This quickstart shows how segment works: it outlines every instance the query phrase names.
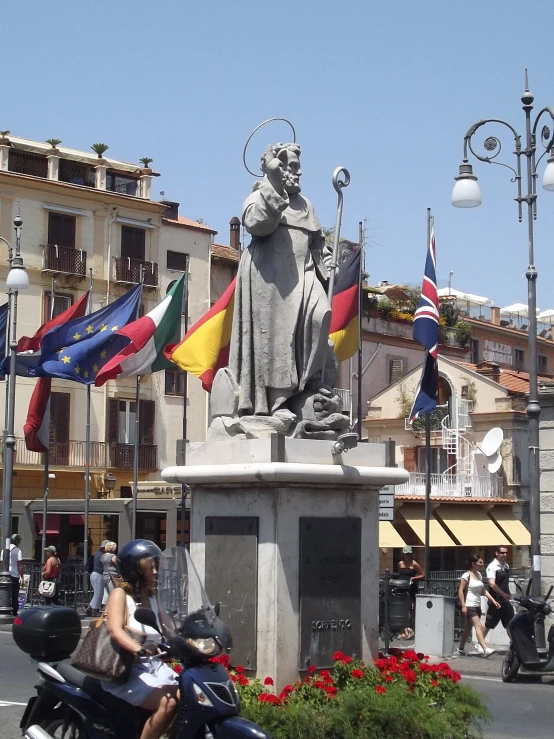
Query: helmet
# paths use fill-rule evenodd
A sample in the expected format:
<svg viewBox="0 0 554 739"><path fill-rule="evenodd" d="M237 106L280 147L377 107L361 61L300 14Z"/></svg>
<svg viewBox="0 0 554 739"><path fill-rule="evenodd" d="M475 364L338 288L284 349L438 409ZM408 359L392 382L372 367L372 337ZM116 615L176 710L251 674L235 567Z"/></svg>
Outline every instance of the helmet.
<svg viewBox="0 0 554 739"><path fill-rule="evenodd" d="M122 578L126 581L134 585L140 585L143 581L143 576L139 566L140 560L151 557L159 558L162 554L161 550L154 542L143 539L136 539L129 542L122 547L117 557L117 567Z"/></svg>

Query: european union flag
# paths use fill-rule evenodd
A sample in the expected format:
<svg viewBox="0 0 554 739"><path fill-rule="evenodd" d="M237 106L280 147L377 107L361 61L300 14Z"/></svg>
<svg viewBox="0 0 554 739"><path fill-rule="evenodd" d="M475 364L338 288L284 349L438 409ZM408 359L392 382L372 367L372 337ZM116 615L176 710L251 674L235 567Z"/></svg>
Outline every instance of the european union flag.
<svg viewBox="0 0 554 739"><path fill-rule="evenodd" d="M129 338L115 334L123 326L136 319L142 292L142 285L140 284L125 295L100 310L80 318L74 319L63 324L46 334L41 341L41 357L40 364L36 371L36 375L72 380L84 384L93 384L97 373L103 365L129 343Z"/></svg>

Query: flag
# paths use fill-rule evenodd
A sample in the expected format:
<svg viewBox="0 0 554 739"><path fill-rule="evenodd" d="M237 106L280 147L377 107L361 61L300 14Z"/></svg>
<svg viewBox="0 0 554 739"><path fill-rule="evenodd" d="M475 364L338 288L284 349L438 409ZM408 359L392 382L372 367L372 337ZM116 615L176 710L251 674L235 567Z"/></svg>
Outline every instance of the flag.
<svg viewBox="0 0 554 739"><path fill-rule="evenodd" d="M172 366L162 352L167 344L178 341L180 337L180 328L183 298L183 288L185 275L182 275L159 305L146 315L118 330L117 334L128 338L131 342L102 367L96 376L95 385L101 387L107 380L147 374Z"/></svg>
<svg viewBox="0 0 554 739"><path fill-rule="evenodd" d="M9 304L7 303L0 307L0 356L3 356L6 352L6 337L7 333L8 311Z"/></svg>
<svg viewBox="0 0 554 739"><path fill-rule="evenodd" d="M431 228L430 241L427 254L421 294L419 304L414 316L413 329L413 338L427 349L421 378L410 415L410 422L413 423L420 415L434 410L437 404L438 380L438 366L437 362L439 322L439 304L436 279L436 256L434 230Z"/></svg>
<svg viewBox="0 0 554 739"><path fill-rule="evenodd" d="M190 329L180 343L166 346L164 353L166 358L184 370L200 378L204 389L210 393L216 372L228 364L233 317L236 277L227 288L222 296L200 320Z"/></svg>
<svg viewBox="0 0 554 739"><path fill-rule="evenodd" d="M59 315L43 324L35 333L32 337L23 336L18 340L17 353L28 352L38 352L40 348L40 341L43 336L55 327L73 319L85 315L90 291L87 291L79 300ZM54 295L50 298L54 301Z"/></svg>
<svg viewBox="0 0 554 739"><path fill-rule="evenodd" d="M340 363L352 356L359 350L359 288L361 264L361 249L357 249L340 267L339 275L334 287L332 302L332 314L329 335L334 347L334 351Z"/></svg>
<svg viewBox="0 0 554 739"><path fill-rule="evenodd" d="M41 360L36 372L37 376L55 377L71 380L84 384L93 384L100 369L129 343L129 339L116 333L122 327L135 319L139 308L142 292L141 283L114 302L95 312L72 320L61 325L44 335L41 341Z"/></svg>
<svg viewBox="0 0 554 739"><path fill-rule="evenodd" d="M47 452L49 447L50 427L50 411L51 377L40 377L37 381L31 399L26 422L24 426L24 434L26 446L29 451L40 452Z"/></svg>

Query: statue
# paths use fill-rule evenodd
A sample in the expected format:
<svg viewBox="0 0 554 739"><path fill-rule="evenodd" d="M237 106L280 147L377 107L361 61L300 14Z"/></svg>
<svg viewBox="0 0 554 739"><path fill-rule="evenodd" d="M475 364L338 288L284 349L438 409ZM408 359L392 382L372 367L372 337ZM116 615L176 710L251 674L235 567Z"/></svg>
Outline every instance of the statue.
<svg viewBox="0 0 554 739"><path fill-rule="evenodd" d="M211 408L213 419L211 436L243 434L256 436L259 431L274 430L302 437L334 439L349 426L349 419L342 414L340 399L331 390L339 372L329 335L331 312L327 292L332 248L327 246L313 206L301 193L300 146L279 143L268 147L261 159L262 179L254 184L253 191L243 205L242 223L253 239L242 255L237 277L229 366L217 373L212 390Z"/></svg>

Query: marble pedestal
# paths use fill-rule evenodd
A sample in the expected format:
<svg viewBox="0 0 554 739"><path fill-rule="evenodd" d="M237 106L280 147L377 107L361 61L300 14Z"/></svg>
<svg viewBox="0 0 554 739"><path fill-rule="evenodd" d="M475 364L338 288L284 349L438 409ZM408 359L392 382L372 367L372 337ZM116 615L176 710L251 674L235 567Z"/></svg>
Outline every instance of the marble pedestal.
<svg viewBox="0 0 554 739"><path fill-rule="evenodd" d="M188 445L186 465L164 469L162 479L191 486L191 554L211 600L221 600L223 616L235 637L232 654L233 664L241 664L261 678L272 676L278 689L297 679L310 664L327 668L334 651L354 652L369 662L378 652L378 491L385 485L405 483L409 474L401 469L385 467L385 445L363 443L342 458L332 454L332 444L325 441L299 440L273 435L266 439L243 439Z"/></svg>

